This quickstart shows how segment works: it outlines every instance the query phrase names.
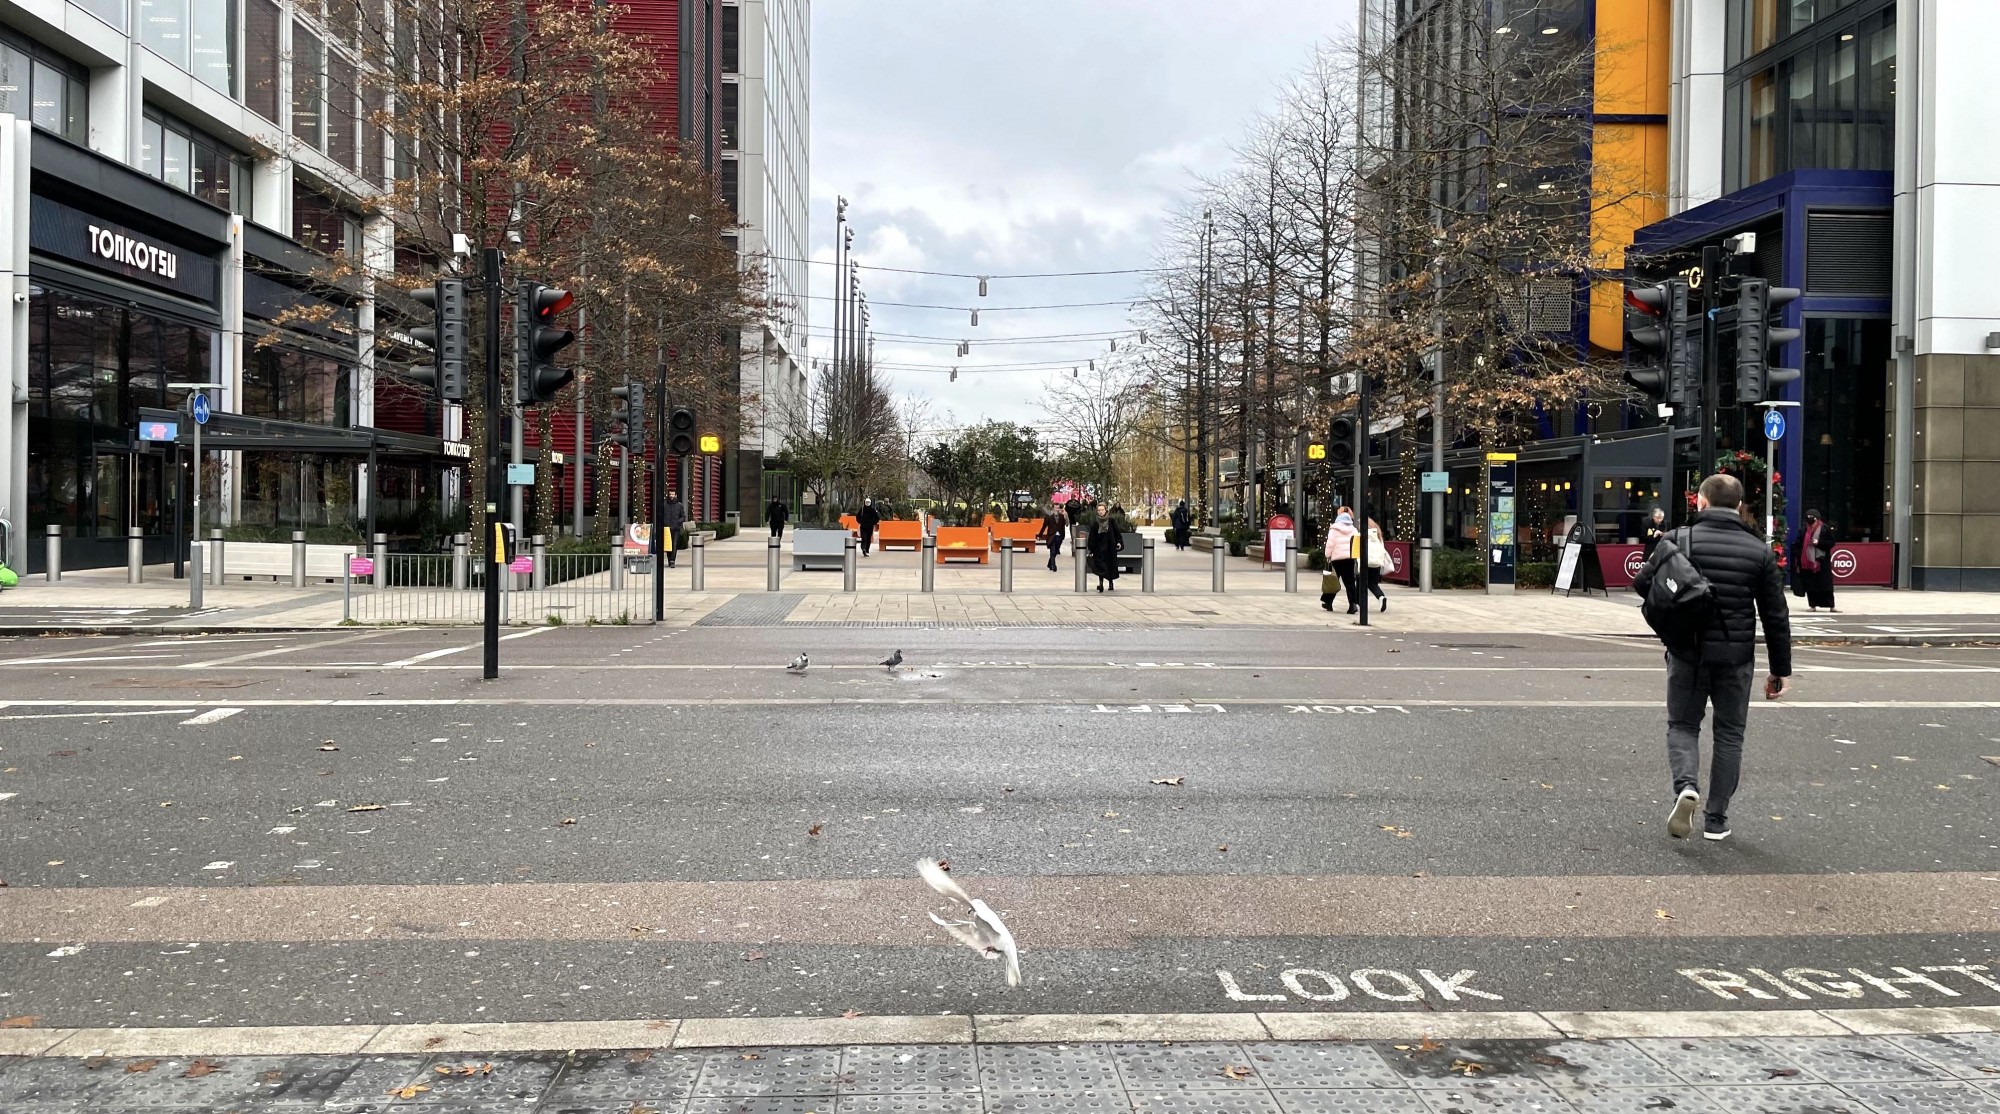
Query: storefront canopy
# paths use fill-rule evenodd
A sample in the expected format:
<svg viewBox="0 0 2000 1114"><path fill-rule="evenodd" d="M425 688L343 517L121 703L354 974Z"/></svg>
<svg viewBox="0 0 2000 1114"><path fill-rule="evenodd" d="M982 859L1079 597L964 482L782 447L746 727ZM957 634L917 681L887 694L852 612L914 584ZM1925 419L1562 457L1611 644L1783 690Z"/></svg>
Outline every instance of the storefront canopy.
<svg viewBox="0 0 2000 1114"><path fill-rule="evenodd" d="M338 455L450 457L443 439L370 427L343 428L262 418L214 411L202 432L203 448L218 451L266 450ZM192 444L194 425L192 417L184 412L150 408L139 408L140 423L178 423L176 444Z"/></svg>

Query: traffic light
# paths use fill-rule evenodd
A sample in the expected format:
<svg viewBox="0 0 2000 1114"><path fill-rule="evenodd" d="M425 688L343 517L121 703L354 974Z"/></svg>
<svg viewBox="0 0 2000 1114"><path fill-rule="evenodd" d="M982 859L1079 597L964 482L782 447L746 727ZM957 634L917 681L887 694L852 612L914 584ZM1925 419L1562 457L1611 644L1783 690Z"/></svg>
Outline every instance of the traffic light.
<svg viewBox="0 0 2000 1114"><path fill-rule="evenodd" d="M612 393L618 401L611 414L612 421L623 424L625 430L608 438L612 442L624 445L634 454L644 454L647 442L647 433L645 425L645 387L642 383L630 382L612 389Z"/></svg>
<svg viewBox="0 0 2000 1114"><path fill-rule="evenodd" d="M461 404L465 398L469 335L465 281L440 277L431 288L413 291L413 297L432 311L434 323L409 329L410 336L433 349L433 361L431 367L413 369L412 375L431 386L441 401Z"/></svg>
<svg viewBox="0 0 2000 1114"><path fill-rule="evenodd" d="M1797 379L1801 373L1799 369L1773 367L1770 360L1782 358L1777 352L1801 335L1799 329L1771 325L1770 317L1802 294L1797 288L1772 287L1765 279L1744 278L1738 289L1736 347L1736 397L1738 405L1756 405L1774 393L1774 388Z"/></svg>
<svg viewBox="0 0 2000 1114"><path fill-rule="evenodd" d="M694 411L686 407L674 407L671 411L668 423L668 451L674 456L683 456L692 455L696 450L695 426L696 422Z"/></svg>
<svg viewBox="0 0 2000 1114"><path fill-rule="evenodd" d="M1686 281L1675 279L1648 286L1628 287L1626 323L1627 350L1646 353L1650 363L1629 363L1623 378L1656 402L1664 401L1680 406L1699 402L1700 377L1696 367L1696 323L1690 313L1690 291Z"/></svg>
<svg viewBox="0 0 2000 1114"><path fill-rule="evenodd" d="M1334 466L1343 467L1353 464L1355 457L1355 446L1356 424L1351 418L1339 417L1332 420L1326 445L1326 457Z"/></svg>
<svg viewBox="0 0 2000 1114"><path fill-rule="evenodd" d="M572 331L558 327L554 319L573 304L574 298L570 292L524 280L521 288L517 334L516 403L523 407L549 402L559 390L574 379L574 371L555 367L550 361L576 338Z"/></svg>

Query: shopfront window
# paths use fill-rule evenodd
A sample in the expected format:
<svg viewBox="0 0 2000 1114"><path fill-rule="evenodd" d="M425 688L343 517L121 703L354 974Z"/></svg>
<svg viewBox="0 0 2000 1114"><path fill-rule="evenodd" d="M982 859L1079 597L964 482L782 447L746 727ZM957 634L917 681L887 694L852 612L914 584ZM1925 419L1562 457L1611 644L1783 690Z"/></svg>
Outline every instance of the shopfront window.
<svg viewBox="0 0 2000 1114"><path fill-rule="evenodd" d="M61 523L75 537L115 537L134 523L156 533L170 500L160 493L158 460L143 465L135 459L132 439L141 407L176 408L185 402L185 392L167 384L213 379L214 330L52 287L32 287L29 309L30 530Z"/></svg>
<svg viewBox="0 0 2000 1114"><path fill-rule="evenodd" d="M266 340L260 341L245 360L243 413L251 416L345 428L351 424L350 394L355 368L352 362Z"/></svg>
<svg viewBox="0 0 2000 1114"><path fill-rule="evenodd" d="M1892 166L1895 69L1894 6L1882 0L1736 0L1731 9L1731 44L1740 33L1746 52L1731 51L1732 64L1725 81L1724 185L1730 192L1798 168L1886 170Z"/></svg>
<svg viewBox="0 0 2000 1114"><path fill-rule="evenodd" d="M34 125L77 143L88 141L87 70L45 48L7 33L0 33L0 111L31 119Z"/></svg>
<svg viewBox="0 0 2000 1114"><path fill-rule="evenodd" d="M1884 522L1887 367L1889 360L1889 322L1881 319L1809 318L1805 322L1805 344L1803 432L1803 475L1786 484L1789 526L1795 530L1806 509L1819 509L1840 541L1882 540L1887 536Z"/></svg>

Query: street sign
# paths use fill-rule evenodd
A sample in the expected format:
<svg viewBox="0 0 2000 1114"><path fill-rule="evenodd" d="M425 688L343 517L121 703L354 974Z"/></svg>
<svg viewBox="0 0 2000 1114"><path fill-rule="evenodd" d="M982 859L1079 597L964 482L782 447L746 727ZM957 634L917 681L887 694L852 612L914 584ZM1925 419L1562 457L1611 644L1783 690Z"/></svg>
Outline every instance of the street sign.
<svg viewBox="0 0 2000 1114"><path fill-rule="evenodd" d="M1765 413L1763 421L1764 433L1768 441L1778 441L1783 439L1787 428L1787 424L1782 410L1775 408L1768 408Z"/></svg>
<svg viewBox="0 0 2000 1114"><path fill-rule="evenodd" d="M509 464L507 468L506 481L509 486L533 486L535 482L535 466L531 464Z"/></svg>
<svg viewBox="0 0 2000 1114"><path fill-rule="evenodd" d="M532 573L534 568L533 558L528 555L517 555L508 564L509 571L518 574Z"/></svg>
<svg viewBox="0 0 2000 1114"><path fill-rule="evenodd" d="M206 425L211 417L211 409L205 393L197 392L192 397L191 412L193 419L197 425Z"/></svg>
<svg viewBox="0 0 2000 1114"><path fill-rule="evenodd" d="M1443 493L1448 492L1450 485L1450 472L1436 471L1425 471L1421 477L1421 492L1426 493Z"/></svg>
<svg viewBox="0 0 2000 1114"><path fill-rule="evenodd" d="M349 572L352 577L360 578L371 577L375 574L375 563L372 559L363 557L349 557Z"/></svg>
<svg viewBox="0 0 2000 1114"><path fill-rule="evenodd" d="M171 422L154 422L140 423L140 440L152 442L172 442L178 439L178 424Z"/></svg>

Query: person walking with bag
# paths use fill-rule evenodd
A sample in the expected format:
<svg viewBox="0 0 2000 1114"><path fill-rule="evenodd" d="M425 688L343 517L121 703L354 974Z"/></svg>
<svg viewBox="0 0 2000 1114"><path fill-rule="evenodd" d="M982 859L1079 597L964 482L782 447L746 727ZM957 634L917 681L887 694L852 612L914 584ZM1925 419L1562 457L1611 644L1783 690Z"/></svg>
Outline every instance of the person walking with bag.
<svg viewBox="0 0 2000 1114"><path fill-rule="evenodd" d="M1363 581L1367 589L1377 601L1379 612L1386 613L1388 600L1381 586L1381 580L1384 573L1393 569L1393 556L1388 550L1381 528L1375 520L1368 518L1367 523L1368 566Z"/></svg>
<svg viewBox="0 0 2000 1114"><path fill-rule="evenodd" d="M1184 550L1188 547L1192 516L1185 499L1179 501L1170 515L1171 535L1173 543L1177 550Z"/></svg>
<svg viewBox="0 0 2000 1114"><path fill-rule="evenodd" d="M1041 520L1037 538L1047 546L1048 552L1047 569L1052 572L1058 571L1057 561L1067 529L1067 518L1056 504L1051 504Z"/></svg>
<svg viewBox="0 0 2000 1114"><path fill-rule="evenodd" d="M1088 529L1089 571L1098 577L1097 591L1104 592L1108 583L1115 592L1115 582L1119 575L1118 558L1122 543L1122 536L1113 519L1107 512L1101 500L1095 507L1095 516Z"/></svg>
<svg viewBox="0 0 2000 1114"><path fill-rule="evenodd" d="M1830 557L1831 535L1818 510L1808 510L1794 557L1794 585L1807 599L1810 612L1824 607L1830 612L1836 612L1833 576Z"/></svg>
<svg viewBox="0 0 2000 1114"><path fill-rule="evenodd" d="M684 544L684 529L687 519L687 510L678 495L670 495L663 509L662 523L664 527L661 547L666 557L668 569L676 567L678 552Z"/></svg>
<svg viewBox="0 0 2000 1114"><path fill-rule="evenodd" d="M1789 616L1781 571L1770 547L1739 515L1744 490L1736 477L1716 473L1703 481L1696 496L1699 512L1691 524L1664 536L1634 582L1647 620L1666 647L1667 693L1667 751L1675 798L1666 827L1671 838L1687 838L1693 831L1696 812L1705 808L1702 830L1705 839L1718 842L1731 836L1727 810L1738 788L1755 659L1757 626L1762 622L1769 667L1763 689L1766 700L1779 700L1791 692L1792 652ZM1715 711L1708 794L1704 803L1699 781L1700 729L1711 703Z"/></svg>
<svg viewBox="0 0 2000 1114"><path fill-rule="evenodd" d="M1358 610L1358 592L1355 581L1356 551L1358 547L1359 532L1354 523L1352 509L1342 505L1337 511L1335 523L1328 530L1323 552L1331 572L1322 578L1321 607L1331 612L1336 582L1344 592L1348 603L1347 614L1356 614Z"/></svg>

